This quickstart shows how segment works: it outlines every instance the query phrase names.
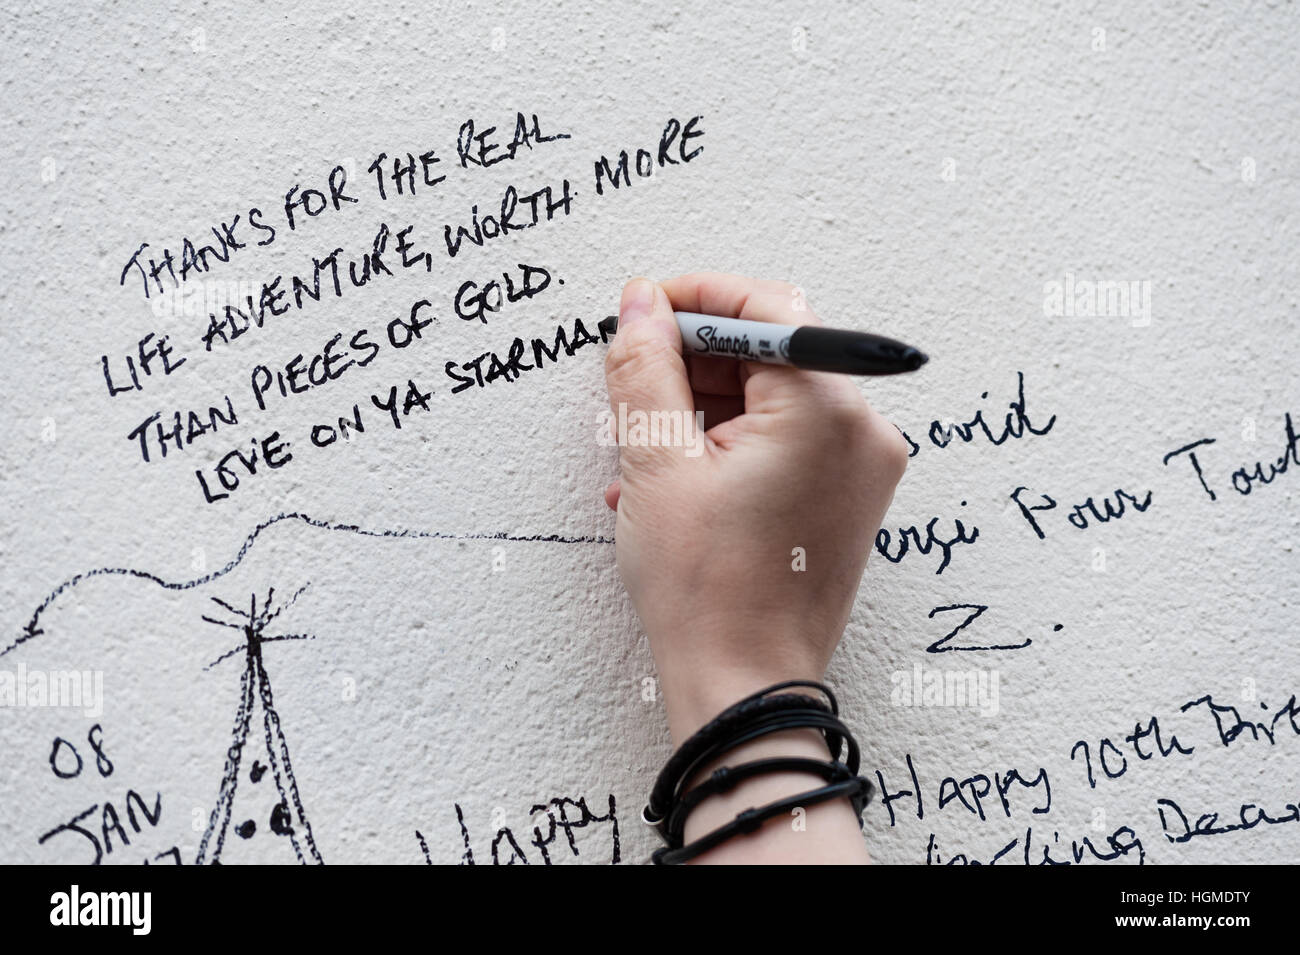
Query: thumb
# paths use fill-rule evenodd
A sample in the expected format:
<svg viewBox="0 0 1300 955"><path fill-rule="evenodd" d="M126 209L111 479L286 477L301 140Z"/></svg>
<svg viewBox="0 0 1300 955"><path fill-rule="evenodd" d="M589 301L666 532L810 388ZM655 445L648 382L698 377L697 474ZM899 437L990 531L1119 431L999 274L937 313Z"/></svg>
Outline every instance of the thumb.
<svg viewBox="0 0 1300 955"><path fill-rule="evenodd" d="M643 278L636 278L627 284L622 293L617 332L606 358L605 369L607 388L616 429L623 422L630 422L626 434L618 434L621 460L626 463L648 462L669 449L637 442L636 421L642 421L641 434L647 433L644 423L653 413L676 412L685 418L694 417L694 403L686 367L682 354L680 333L666 293L658 284Z"/></svg>

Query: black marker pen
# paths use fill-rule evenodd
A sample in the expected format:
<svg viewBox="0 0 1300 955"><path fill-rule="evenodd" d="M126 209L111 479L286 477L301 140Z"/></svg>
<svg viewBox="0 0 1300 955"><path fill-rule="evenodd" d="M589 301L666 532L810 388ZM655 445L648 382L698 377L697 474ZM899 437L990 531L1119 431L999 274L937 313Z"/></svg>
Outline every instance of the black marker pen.
<svg viewBox="0 0 1300 955"><path fill-rule="evenodd" d="M862 375L888 375L916 370L928 361L928 357L917 349L892 339L872 334L820 326L793 326L677 311L675 315L682 337L684 354L727 358L793 366L802 369ZM618 316L610 316L598 323L606 338L617 330Z"/></svg>

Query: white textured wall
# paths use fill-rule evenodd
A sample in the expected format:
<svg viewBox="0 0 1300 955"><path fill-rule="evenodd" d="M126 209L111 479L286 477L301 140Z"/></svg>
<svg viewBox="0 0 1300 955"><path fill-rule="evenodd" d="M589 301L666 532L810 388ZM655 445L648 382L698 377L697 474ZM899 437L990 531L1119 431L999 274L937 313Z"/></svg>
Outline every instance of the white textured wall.
<svg viewBox="0 0 1300 955"><path fill-rule="evenodd" d="M604 398L599 344L524 375L455 394L443 367L609 314L625 279L708 268L792 279L828 322L894 334L934 355L923 373L862 386L919 447L889 516L895 557L899 527L979 528L976 542L907 555L896 565L874 555L830 679L888 792L922 791L867 809L868 842L880 862L1065 858L1084 839L1119 863L1296 861L1296 558L1300 464L1284 416L1300 414L1297 382L1297 12L1289 5L978 4L572 6L391 3L369 9L220 2L203 7L91 4L75 12L27 4L3 22L0 235L4 356L3 608L0 815L4 862L105 860L196 859L205 828L224 862L294 860L423 862L456 862L466 854L458 807L475 863L511 858L511 836L528 862L611 862L615 825L599 820L546 843L552 819L616 814L621 862L644 862L654 843L635 817L669 746L659 702L643 698L653 664L613 568L613 520L600 499L617 457L595 439ZM384 222L431 262L293 309L206 353L201 292L301 273L336 247L358 257ZM248 664L242 631L203 621L308 588L258 634L312 637L264 644L262 656L300 801L284 837L269 825L279 795L267 762L267 719L256 689L227 826L219 797ZM141 243L175 250L238 212L245 248L186 281L180 310L122 270ZM365 327L382 345L370 365L258 411L249 384L254 366L278 367ZM575 194L570 215L447 257L442 227L567 178ZM666 122L698 117L700 155L603 197L593 190L594 159L655 144ZM461 122L510 129L519 110L568 135L487 169L460 168L455 147ZM1045 315L1044 294L1065 278L1148 283L1150 317ZM228 396L239 421L145 464L130 432L149 415L221 405ZM548 269L553 286L478 323L455 317L455 290L522 264ZM293 460L245 479L230 498L207 504L195 474L278 430ZM901 685L958 670L998 684L997 709L902 704ZM382 201L366 169L373 157L433 151L444 183ZM935 446L930 422L1005 421L1022 376L1033 436ZM125 358L149 332L166 335L185 365L110 397L100 360L125 384ZM102 713L39 705L17 693L72 669L103 679ZM282 202L289 187L320 188L338 163L357 202L286 228ZM1151 506L1080 530L1066 519L1073 506L1122 489ZM368 397L411 380L432 397L394 429ZM435 321L410 348L391 348L383 329L424 298ZM360 403L367 431L322 450L308 436ZM1239 494L1231 475L1258 462L1274 481ZM945 646L1009 648L926 653L975 610L987 608ZM1018 489L1040 511L1041 541L1010 496ZM1179 447L1208 438L1197 450L1212 501ZM250 206L277 230L274 242L246 229ZM1211 830L1183 841L1173 806ZM1133 730L1156 717L1168 757Z"/></svg>

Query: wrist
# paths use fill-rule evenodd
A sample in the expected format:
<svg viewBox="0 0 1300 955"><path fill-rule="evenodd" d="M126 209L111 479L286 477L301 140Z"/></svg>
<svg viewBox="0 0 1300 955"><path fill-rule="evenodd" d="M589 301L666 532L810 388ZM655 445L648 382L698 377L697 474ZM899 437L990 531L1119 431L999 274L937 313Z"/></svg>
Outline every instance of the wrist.
<svg viewBox="0 0 1300 955"><path fill-rule="evenodd" d="M674 678L668 673L661 680L670 731L675 746L680 746L684 741L730 706L747 697L770 686L792 680L822 681L824 675L816 666L770 668L723 667L702 670ZM808 693L816 698L818 692L809 688ZM804 731L818 738L816 731ZM779 737L787 734L772 734Z"/></svg>
<svg viewBox="0 0 1300 955"><path fill-rule="evenodd" d="M697 855L693 861L704 863L867 862L859 815L860 805L848 791L833 799L826 789L828 781L818 767L830 771L831 749L822 730L814 725L773 731L738 743L674 782L678 792L689 793L708 780L709 789L690 799L684 829L674 830L681 843L688 846L739 819L744 812L767 806L767 817L757 829L747 829ZM665 699L676 745L680 747L689 736L733 705L772 686L794 680L820 681L820 675L801 668L766 669L702 668L689 678L675 681L664 675ZM754 775L708 777L722 767L738 767L765 760L790 757L817 762L819 767L792 766L768 767ZM818 697L818 689L792 687L778 691ZM743 724L726 731L737 740L748 734L732 730L745 728ZM857 772L856 756L849 758L850 772ZM813 798L812 804L804 804L804 796Z"/></svg>

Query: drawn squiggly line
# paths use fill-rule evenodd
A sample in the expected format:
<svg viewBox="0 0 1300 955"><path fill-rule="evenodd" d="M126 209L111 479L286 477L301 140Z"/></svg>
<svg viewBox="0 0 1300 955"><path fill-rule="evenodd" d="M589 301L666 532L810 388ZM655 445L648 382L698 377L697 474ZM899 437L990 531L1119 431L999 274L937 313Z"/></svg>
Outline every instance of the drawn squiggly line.
<svg viewBox="0 0 1300 955"><path fill-rule="evenodd" d="M40 618L63 593L94 577L110 575L127 576L149 581L167 590L186 590L205 585L226 575L236 568L248 554L263 531L283 521L294 520L315 528L333 531L345 531L368 537L405 538L444 540L497 540L514 542L581 543L613 544L613 538L601 536L529 535L513 535L505 532L460 534L417 530L368 529L352 524L345 524L315 519L304 513L293 512L279 514L254 527L233 559L221 568L196 579L187 581L169 581L149 572L133 568L98 568L76 575L62 583L43 599L16 640L0 651L2 657L43 632L39 626Z"/></svg>

